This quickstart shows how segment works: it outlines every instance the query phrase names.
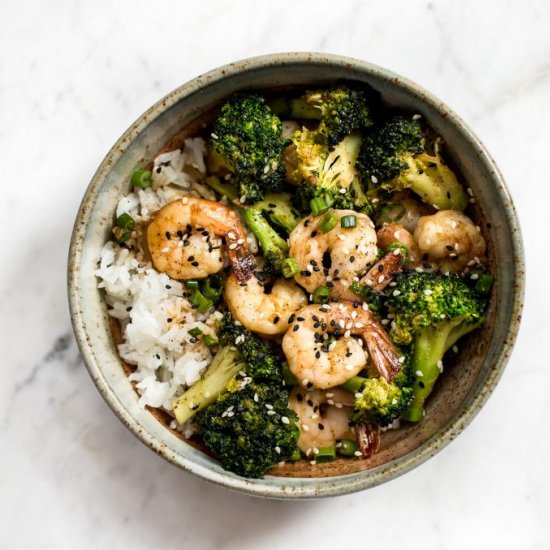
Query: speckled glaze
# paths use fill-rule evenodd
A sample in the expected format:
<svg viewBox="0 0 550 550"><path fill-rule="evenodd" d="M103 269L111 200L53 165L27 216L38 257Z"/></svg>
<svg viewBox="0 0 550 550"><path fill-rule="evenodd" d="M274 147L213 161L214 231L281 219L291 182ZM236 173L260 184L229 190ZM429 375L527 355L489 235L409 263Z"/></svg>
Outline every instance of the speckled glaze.
<svg viewBox="0 0 550 550"><path fill-rule="evenodd" d="M309 498L340 495L376 486L408 471L431 457L456 437L480 410L497 384L510 354L520 322L524 282L524 266L520 230L512 201L497 167L477 137L448 107L417 85L384 69L354 59L316 53L286 53L247 59L214 70L191 81L172 92L147 111L124 133L105 158L88 187L76 219L69 256L68 281L73 328L86 365L98 389L118 417L141 441L172 463L209 481L249 494L274 498ZM116 205L120 197L128 192L130 176L135 168L151 161L155 154L186 125L236 90L282 86L323 84L338 79L350 79L370 84L381 93L384 101L422 114L446 142L447 152L474 192L476 214L488 224L482 228L490 243L489 254L497 280L486 327L466 341L455 364L447 370L429 401L426 418L422 423L384 434L382 449L371 461L353 460L328 464L313 472L307 463L279 468L276 473L261 480L247 480L224 471L216 461L183 441L149 412L138 407L136 394L125 374L114 344L105 305L94 275L101 247L109 237Z"/></svg>

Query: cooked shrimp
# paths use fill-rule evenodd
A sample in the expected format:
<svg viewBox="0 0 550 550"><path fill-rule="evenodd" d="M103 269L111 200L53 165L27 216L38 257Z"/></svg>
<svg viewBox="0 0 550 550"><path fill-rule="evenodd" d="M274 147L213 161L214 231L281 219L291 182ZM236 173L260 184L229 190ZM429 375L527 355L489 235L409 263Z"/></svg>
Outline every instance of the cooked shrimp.
<svg viewBox="0 0 550 550"><path fill-rule="evenodd" d="M244 230L236 213L220 203L208 200L190 197L183 197L167 204L157 212L147 229L147 245L155 268L175 279L186 280L206 277L221 270L223 266L223 258L221 250L222 241L219 237L225 237L228 247L228 252L233 271L239 281L244 282L249 279L253 266L253 258L250 254Z"/></svg>
<svg viewBox="0 0 550 550"><path fill-rule="evenodd" d="M484 255L486 248L485 240L470 218L461 212L452 210L443 210L431 216L420 217L414 236L421 253L428 255L428 260L437 265L442 272L460 272L468 263L479 261L480 257Z"/></svg>
<svg viewBox="0 0 550 550"><path fill-rule="evenodd" d="M408 250L408 265L412 268L417 267L421 262L422 255L412 234L404 227L399 223L393 223L389 224L385 224L377 231L378 245L381 248L386 248L391 244L397 242L406 246Z"/></svg>
<svg viewBox="0 0 550 550"><path fill-rule="evenodd" d="M360 336L365 343L374 365L380 374L390 381L401 366L400 358L384 330L370 311L349 302L342 302L338 304L310 305L291 315L289 329L283 338L282 347L291 371L303 387L325 389L337 386L359 373L367 365L368 355L362 341L350 336L355 335ZM329 334L342 337L327 345Z"/></svg>
<svg viewBox="0 0 550 550"><path fill-rule="evenodd" d="M289 407L295 411L299 418L298 423L300 434L298 441L298 448L308 456L314 455L317 448L324 447L334 447L339 439L355 439L355 429L349 426L349 411L353 403L353 395L337 388L328 391L314 390L306 390L294 386L289 399Z"/></svg>
<svg viewBox="0 0 550 550"><path fill-rule="evenodd" d="M240 283L234 274L230 275L225 284L224 299L233 317L239 321L248 329L264 336L274 336L284 334L288 327L289 315L305 306L308 301L304 291L292 280L277 279L274 283L265 279L259 271L244 284ZM257 258L257 267L261 270L262 260Z"/></svg>
<svg viewBox="0 0 550 550"><path fill-rule="evenodd" d="M374 225L367 215L350 210L333 210L338 220L345 216L352 215L356 217L356 227L347 229L341 228L339 220L336 227L327 233L317 227L321 216L310 216L301 220L289 236L290 254L297 262L301 270L300 274L295 276L295 280L310 293L320 286L329 286L332 296L345 300L353 300L358 297L348 289L355 276L365 271L377 256L376 235Z"/></svg>

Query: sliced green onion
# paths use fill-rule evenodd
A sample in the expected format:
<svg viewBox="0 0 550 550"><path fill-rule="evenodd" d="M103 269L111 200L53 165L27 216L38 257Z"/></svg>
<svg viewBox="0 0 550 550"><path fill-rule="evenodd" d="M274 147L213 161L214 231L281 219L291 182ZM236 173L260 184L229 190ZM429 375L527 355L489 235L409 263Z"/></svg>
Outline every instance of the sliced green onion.
<svg viewBox="0 0 550 550"><path fill-rule="evenodd" d="M372 288L367 285L363 285L356 281L349 286L350 290L361 298L368 303L370 309L375 312L378 312L381 308L383 297L383 295L374 291Z"/></svg>
<svg viewBox="0 0 550 550"><path fill-rule="evenodd" d="M324 463L334 461L336 458L336 447L321 447L317 450L320 451L315 455L315 459L316 463Z"/></svg>
<svg viewBox="0 0 550 550"><path fill-rule="evenodd" d="M475 290L480 294L485 295L489 293L493 282L493 277L488 273L481 273L477 282L475 286Z"/></svg>
<svg viewBox="0 0 550 550"><path fill-rule="evenodd" d="M337 226L339 219L334 213L334 212L329 210L321 218L318 223L318 228L325 234L329 232Z"/></svg>
<svg viewBox="0 0 550 550"><path fill-rule="evenodd" d="M357 446L355 441L348 439L341 439L337 445L337 452L342 456L351 457L355 456L355 452L357 451Z"/></svg>
<svg viewBox="0 0 550 550"><path fill-rule="evenodd" d="M195 280L189 280L185 282L185 286L190 289L195 290L197 290L199 287L199 282Z"/></svg>
<svg viewBox="0 0 550 550"><path fill-rule="evenodd" d="M199 313L205 313L213 306L213 302L205 297L199 290L195 290L190 299L191 303L198 308Z"/></svg>
<svg viewBox="0 0 550 550"><path fill-rule="evenodd" d="M323 304L328 302L330 296L330 292L327 286L318 286L312 294L312 299L313 303L318 304Z"/></svg>
<svg viewBox="0 0 550 550"><path fill-rule="evenodd" d="M404 205L400 203L396 203L387 205L381 209L380 214L380 218L382 221L387 223L394 222L402 218L406 212L406 209Z"/></svg>
<svg viewBox="0 0 550 550"><path fill-rule="evenodd" d="M205 345L209 347L216 345L219 343L217 339L214 337L210 335L205 335L203 339Z"/></svg>
<svg viewBox="0 0 550 550"><path fill-rule="evenodd" d="M318 215L323 213L327 211L330 206L329 202L327 201L325 197L316 197L310 201L310 207L313 215Z"/></svg>
<svg viewBox="0 0 550 550"><path fill-rule="evenodd" d="M282 264L282 273L284 277L288 279L293 277L301 271L297 262L294 258L289 257L284 260Z"/></svg>
<svg viewBox="0 0 550 550"><path fill-rule="evenodd" d="M357 219L355 215L346 215L341 218L341 227L344 228L355 228L357 225Z"/></svg>
<svg viewBox="0 0 550 550"><path fill-rule="evenodd" d="M223 289L223 279L216 275L208 278L204 281L201 289L204 296L214 302L218 301L222 293Z"/></svg>
<svg viewBox="0 0 550 550"><path fill-rule="evenodd" d="M394 242L389 245L385 248L386 253L392 252L397 249L401 250L403 256L405 261L405 264L408 260L409 254L409 250L407 246L400 242Z"/></svg>
<svg viewBox="0 0 550 550"><path fill-rule="evenodd" d="M128 241L131 236L131 232L128 230L117 226L113 228L113 234L117 242L120 244L124 243L124 242Z"/></svg>
<svg viewBox="0 0 550 550"><path fill-rule="evenodd" d="M334 334L330 333L329 332L327 339L323 341L323 345L322 346L324 351L328 351L328 349L333 342L336 341L336 338Z"/></svg>
<svg viewBox="0 0 550 550"><path fill-rule="evenodd" d="M129 230L130 231L134 229L135 227L135 221L129 214L125 213L123 213L118 217L116 221L116 225L120 228Z"/></svg>
<svg viewBox="0 0 550 550"><path fill-rule="evenodd" d="M290 461L295 462L301 460L302 456L299 448L296 447L293 452L289 459Z"/></svg>
<svg viewBox="0 0 550 550"><path fill-rule="evenodd" d="M286 386L294 386L298 384L298 380L297 379L290 369L287 363L284 363L282 369L282 374L285 385Z"/></svg>
<svg viewBox="0 0 550 550"><path fill-rule="evenodd" d="M137 188L144 189L150 187L152 183L152 172L149 170L141 168L141 169L136 170L133 174L131 178L131 182L133 186Z"/></svg>
<svg viewBox="0 0 550 550"><path fill-rule="evenodd" d="M202 334L202 330L198 327L193 327L192 329L188 330L188 334L192 336L193 337L197 337Z"/></svg>
<svg viewBox="0 0 550 550"><path fill-rule="evenodd" d="M232 184L223 182L216 176L211 176L204 179L205 183L221 195L226 197L230 200L235 200L239 198L239 194L236 188Z"/></svg>

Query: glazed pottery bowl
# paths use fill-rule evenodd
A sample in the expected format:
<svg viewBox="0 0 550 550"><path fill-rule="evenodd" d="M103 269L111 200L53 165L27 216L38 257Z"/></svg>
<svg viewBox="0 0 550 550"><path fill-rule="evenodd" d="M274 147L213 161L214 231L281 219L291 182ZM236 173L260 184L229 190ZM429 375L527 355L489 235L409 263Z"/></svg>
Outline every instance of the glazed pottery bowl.
<svg viewBox="0 0 550 550"><path fill-rule="evenodd" d="M218 68L185 84L166 96L144 114L126 131L109 152L90 183L77 216L70 249L68 278L70 303L73 326L85 363L96 386L120 420L144 443L172 463L207 480L241 492L273 498L309 498L344 494L378 485L408 471L431 457L458 435L479 411L498 382L510 354L518 328L523 294L523 257L520 232L513 204L498 169L484 147L468 127L443 103L415 84L386 70L358 60L322 54L302 53L285 53L249 59ZM222 469L217 461L181 438L160 415L139 407L136 392L127 378L123 364L117 353L111 325L102 293L98 289L94 273L102 246L109 239L117 201L130 190L130 176L136 168L150 162L160 150L178 147L184 138L209 110L237 90L321 85L345 79L366 83L381 93L383 101L422 115L444 140L447 154L477 199L471 211L489 243L489 256L496 281L486 326L466 340L453 364L446 369L429 401L425 421L383 433L381 450L370 460L341 460L312 468L307 461L275 468L272 474L257 480L244 479Z"/></svg>

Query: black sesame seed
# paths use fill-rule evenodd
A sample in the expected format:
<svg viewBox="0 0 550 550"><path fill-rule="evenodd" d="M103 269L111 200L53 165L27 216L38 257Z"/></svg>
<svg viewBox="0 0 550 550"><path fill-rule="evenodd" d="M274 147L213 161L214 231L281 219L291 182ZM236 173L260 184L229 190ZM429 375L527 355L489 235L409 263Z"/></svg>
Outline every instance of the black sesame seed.
<svg viewBox="0 0 550 550"><path fill-rule="evenodd" d="M293 330L295 332L299 330L300 326L301 325L294 325Z"/></svg>
<svg viewBox="0 0 550 550"><path fill-rule="evenodd" d="M297 321L304 321L305 319L303 317L299 316L298 318L297 316Z"/></svg>
<svg viewBox="0 0 550 550"><path fill-rule="evenodd" d="M171 234L168 230L167 232L166 230L165 235L168 241L169 240L171 239Z"/></svg>
<svg viewBox="0 0 550 550"><path fill-rule="evenodd" d="M171 318L167 318L167 322L170 323L171 323L173 319Z"/></svg>
<svg viewBox="0 0 550 550"><path fill-rule="evenodd" d="M314 405L312 400L310 398L309 400L308 398L307 403L310 407L313 407Z"/></svg>
<svg viewBox="0 0 550 550"><path fill-rule="evenodd" d="M315 353L315 357L318 359L319 359L321 355L320 351L318 351Z"/></svg>
<svg viewBox="0 0 550 550"><path fill-rule="evenodd" d="M320 430L324 430L324 425L322 423L318 423L318 426Z"/></svg>
<svg viewBox="0 0 550 550"><path fill-rule="evenodd" d="M191 264L192 266L197 267L199 266L199 262L198 261L195 261L191 262Z"/></svg>
<svg viewBox="0 0 550 550"><path fill-rule="evenodd" d="M317 234L317 232L315 229L313 232L312 230L311 237L311 238L315 238Z"/></svg>
<svg viewBox="0 0 550 550"><path fill-rule="evenodd" d="M188 261L194 261L195 258L194 255L192 255L188 257Z"/></svg>
<svg viewBox="0 0 550 550"><path fill-rule="evenodd" d="M384 270L384 266L385 265L381 264L377 266L379 267L377 268L379 272L383 272Z"/></svg>
<svg viewBox="0 0 550 550"><path fill-rule="evenodd" d="M301 393L297 393L296 396L298 402L302 402L303 401L303 397Z"/></svg>
<svg viewBox="0 0 550 550"><path fill-rule="evenodd" d="M183 231L179 230L178 229L177 234L178 238L182 239L183 235Z"/></svg>
<svg viewBox="0 0 550 550"><path fill-rule="evenodd" d="M165 287L168 291L169 290L172 288L171 285L167 284L166 283Z"/></svg>
<svg viewBox="0 0 550 550"><path fill-rule="evenodd" d="M354 263L355 259L355 258L354 256L350 256L349 261L351 262L349 263Z"/></svg>
<svg viewBox="0 0 550 550"><path fill-rule="evenodd" d="M294 313L292 314L291 314L288 320L288 323L292 323L294 321L295 317L296 317Z"/></svg>
<svg viewBox="0 0 550 550"><path fill-rule="evenodd" d="M279 322L280 318L281 317L277 316L273 319L273 323L276 324Z"/></svg>
<svg viewBox="0 0 550 550"><path fill-rule="evenodd" d="M450 251L451 251L455 248L451 245L446 245L446 249Z"/></svg>

